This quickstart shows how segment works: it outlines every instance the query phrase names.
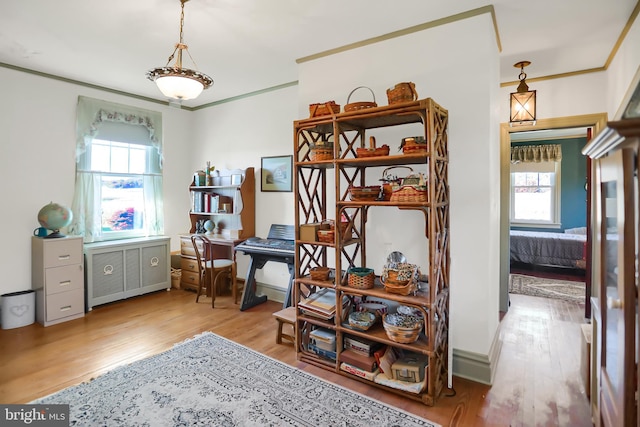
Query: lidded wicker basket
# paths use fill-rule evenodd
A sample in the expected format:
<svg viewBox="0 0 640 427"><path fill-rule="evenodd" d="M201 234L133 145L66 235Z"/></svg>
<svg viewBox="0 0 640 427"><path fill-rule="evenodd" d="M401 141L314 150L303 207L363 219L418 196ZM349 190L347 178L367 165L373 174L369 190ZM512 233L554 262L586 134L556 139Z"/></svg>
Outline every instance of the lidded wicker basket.
<svg viewBox="0 0 640 427"><path fill-rule="evenodd" d="M340 105L335 103L336 102L332 100L327 102L321 103L315 103L309 105L310 117L315 117L327 115L332 114L336 114L340 112Z"/></svg>
<svg viewBox="0 0 640 427"><path fill-rule="evenodd" d="M415 88L415 84L412 82L403 82L396 84L394 88L386 90L389 105L393 104L416 101L418 99L418 95Z"/></svg>

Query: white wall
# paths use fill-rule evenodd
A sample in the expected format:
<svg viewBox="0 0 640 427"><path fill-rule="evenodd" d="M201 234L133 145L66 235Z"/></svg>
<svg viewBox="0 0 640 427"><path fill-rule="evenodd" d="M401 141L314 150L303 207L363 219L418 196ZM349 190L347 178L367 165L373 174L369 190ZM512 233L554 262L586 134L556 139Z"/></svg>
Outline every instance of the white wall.
<svg viewBox="0 0 640 427"><path fill-rule="evenodd" d="M414 81L420 98L432 98L449 111L449 128L451 216L451 343L454 348L487 355L498 326L499 146L496 96L499 85L497 48L490 15L482 15L461 21L332 55L300 64L299 113L302 118L308 116L308 104L333 100L344 106L350 90L363 84L374 91L378 105L387 105L386 89L398 82ZM390 209L373 209L367 227L367 265L380 272L390 250L400 250L412 261L426 270L426 241L416 235L424 232L424 217L417 212L401 212ZM388 144L394 154L403 136L390 130L373 131L379 145ZM362 91L352 101L370 101L370 93Z"/></svg>
<svg viewBox="0 0 640 427"><path fill-rule="evenodd" d="M3 226L3 243L0 247L0 294L31 289L31 238L34 228L38 227L37 214L41 207L52 201L68 206L72 203L75 178L75 132L77 96L82 95L162 112L165 154L166 159L164 172L165 212L165 233L173 238L184 230L184 216L188 209L188 203L183 207L176 204L176 197L186 190L188 183L184 183L191 172L187 160L188 150L183 149L183 143L190 140L191 118L188 112L115 94L0 67L0 76L6 98L0 105L0 197L2 204L0 211L0 222ZM173 249L180 248L176 238L171 240ZM141 75L141 84L148 84Z"/></svg>
<svg viewBox="0 0 640 427"><path fill-rule="evenodd" d="M217 169L229 169L254 167L256 175L256 235L263 238L267 236L271 224L294 224L294 205L293 192L261 192L261 157L293 155L293 122L297 117L297 86L291 86L286 88L215 106L194 112L195 122L190 154L187 163L190 171L201 170L209 159ZM257 270L255 278L258 282L282 289L287 289L289 275L286 264L270 262L263 269ZM248 268L249 256L238 253L238 276L244 277ZM185 191L181 198L188 203L189 193Z"/></svg>

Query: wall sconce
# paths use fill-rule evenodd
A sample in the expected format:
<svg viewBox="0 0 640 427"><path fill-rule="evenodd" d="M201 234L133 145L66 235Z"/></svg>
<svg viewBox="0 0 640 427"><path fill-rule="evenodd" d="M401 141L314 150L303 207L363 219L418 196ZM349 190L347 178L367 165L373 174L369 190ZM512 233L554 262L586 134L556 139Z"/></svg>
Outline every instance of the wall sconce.
<svg viewBox="0 0 640 427"><path fill-rule="evenodd" d="M530 91L525 81L526 75L524 72L524 67L530 65L531 61L522 61L514 64L514 67L519 68L521 71L518 77L520 82L516 92L510 94L510 125L535 125L536 121L536 91L534 90Z"/></svg>

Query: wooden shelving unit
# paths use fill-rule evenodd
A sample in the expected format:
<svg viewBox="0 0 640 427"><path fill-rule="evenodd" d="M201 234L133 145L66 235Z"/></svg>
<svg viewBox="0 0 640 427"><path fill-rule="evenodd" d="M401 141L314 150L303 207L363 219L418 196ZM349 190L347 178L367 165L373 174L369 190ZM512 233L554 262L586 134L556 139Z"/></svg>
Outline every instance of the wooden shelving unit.
<svg viewBox="0 0 640 427"><path fill-rule="evenodd" d="M449 280L449 245L450 239L447 130L449 113L430 98L418 101L294 121L294 166L296 242L294 301L297 309L297 359L433 406L448 382ZM377 277L373 289L361 290L347 286L347 270L352 267L367 267L366 221L369 210L386 208L424 212L424 237L428 242L428 271L422 271L424 281L417 293L405 296L386 292ZM339 360L345 335L359 337L428 356L426 387L419 393L408 392L363 379L341 370ZM425 325L417 341L410 344L401 344L389 339L380 323L365 331L354 330L344 321L349 313L343 312L342 301L345 296L350 300L362 297L388 301L391 306L404 305L415 307L424 314ZM414 165L425 169L428 177L428 196L426 202L350 201L348 186L379 185L379 168L384 167ZM426 141L426 153L357 158L357 148L368 146L368 133L373 130L393 134L396 142L405 137L423 134ZM303 313L297 305L305 296L324 288L335 289L337 313L331 320L327 321ZM322 222L328 219L347 222L344 230L337 226L334 243L300 240L300 225ZM336 361L318 355L308 349L309 333L316 328L323 328L336 333ZM309 271L316 266L334 267L334 277L326 281L311 280ZM333 146L333 159L314 161L311 147L320 144Z"/></svg>

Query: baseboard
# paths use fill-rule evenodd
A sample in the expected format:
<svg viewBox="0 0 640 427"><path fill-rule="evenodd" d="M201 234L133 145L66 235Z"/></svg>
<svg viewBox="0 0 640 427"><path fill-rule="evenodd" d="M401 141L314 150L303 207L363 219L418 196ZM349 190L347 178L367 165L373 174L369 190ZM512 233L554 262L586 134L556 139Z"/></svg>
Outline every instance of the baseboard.
<svg viewBox="0 0 640 427"><path fill-rule="evenodd" d="M502 337L500 332L501 324L500 324L494 338L488 355L481 354L453 348L453 375L492 386L502 346Z"/></svg>
<svg viewBox="0 0 640 427"><path fill-rule="evenodd" d="M273 285L261 283L258 282L256 285L256 295L267 295L268 300L282 303L284 302L286 289Z"/></svg>
<svg viewBox="0 0 640 427"><path fill-rule="evenodd" d="M488 355L484 355L457 349L453 349L453 374L456 376L485 384L491 385L493 381L502 345L502 340L499 327L491 347ZM283 302L286 290L273 285L261 283L257 283L257 295L267 295L268 300L272 301Z"/></svg>

